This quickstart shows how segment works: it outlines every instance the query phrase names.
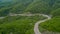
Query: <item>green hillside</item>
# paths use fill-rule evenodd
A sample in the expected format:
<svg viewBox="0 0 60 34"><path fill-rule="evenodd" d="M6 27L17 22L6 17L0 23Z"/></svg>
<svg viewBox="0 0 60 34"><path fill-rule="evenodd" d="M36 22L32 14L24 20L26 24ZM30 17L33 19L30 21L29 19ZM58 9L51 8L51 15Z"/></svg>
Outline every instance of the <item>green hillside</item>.
<svg viewBox="0 0 60 34"><path fill-rule="evenodd" d="M51 20L49 20L45 22L40 24L41 29L42 28L41 32L42 31L45 29L49 31L58 32L60 32L60 8L57 9L52 11L51 12L52 17Z"/></svg>
<svg viewBox="0 0 60 34"><path fill-rule="evenodd" d="M4 18L6 19L0 20L0 34L11 34L9 33L16 34L34 34L34 29L33 31L35 22L41 19L45 19L43 18L45 17L39 16L35 15L37 16L29 16L31 17L25 16L15 16L17 17L12 16L11 18L11 16Z"/></svg>
<svg viewBox="0 0 60 34"><path fill-rule="evenodd" d="M54 16L52 17L59 16L60 16L60 8L57 9L52 11L51 14L52 15Z"/></svg>
<svg viewBox="0 0 60 34"><path fill-rule="evenodd" d="M47 14L47 15L51 15L52 17L51 20L49 20L45 22L40 24L41 27L50 31L56 31L56 32L60 32L60 21L59 20L60 20L60 0L0 0L0 17L5 16L6 17L5 19L2 19L0 20L0 34L2 33L2 34L9 34L9 33L13 33L13 34L32 34L32 33L35 34L33 33L33 28L34 26L33 25L35 24L36 21L40 19L43 19L43 17L41 18L41 16L33 16L33 17L31 16L31 17L27 17L27 16L17 16L16 18L14 15L13 17L7 15L9 15L9 13L12 13L12 14L35 13L35 14L38 13L39 14L40 13L40 14ZM28 28L28 27L30 27ZM32 24L32 25L31 24ZM31 25L31 26L30 26Z"/></svg>
<svg viewBox="0 0 60 34"><path fill-rule="evenodd" d="M23 13L27 6L32 2L34 1L31 0L13 0L10 2L6 1L8 2L1 2L0 5L1 9L0 7L0 16L5 16L10 13Z"/></svg>
<svg viewBox="0 0 60 34"><path fill-rule="evenodd" d="M47 30L55 32L60 32L60 17L55 17L50 20L40 24L41 27Z"/></svg>
<svg viewBox="0 0 60 34"><path fill-rule="evenodd" d="M60 0L11 0L10 2L6 0L5 2L0 2L0 8L1 6L0 11L0 16L4 16L10 13L10 12L13 13L24 13L28 12L33 13L38 13L51 14L52 11L57 9L60 8ZM5 0L3 0L3 1L4 1Z"/></svg>
<svg viewBox="0 0 60 34"><path fill-rule="evenodd" d="M34 13L39 13L50 14L52 11L57 9L60 8L60 0L36 0L38 1L34 0L36 1L34 2L28 6L26 10L24 11Z"/></svg>

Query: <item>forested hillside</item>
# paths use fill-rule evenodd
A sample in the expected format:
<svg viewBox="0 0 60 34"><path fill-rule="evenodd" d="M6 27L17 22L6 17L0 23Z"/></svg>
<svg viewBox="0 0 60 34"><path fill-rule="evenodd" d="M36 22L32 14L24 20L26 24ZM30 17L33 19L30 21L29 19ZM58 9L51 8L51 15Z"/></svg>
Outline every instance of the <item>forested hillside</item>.
<svg viewBox="0 0 60 34"><path fill-rule="evenodd" d="M29 16L31 17L25 16L11 16L13 17L9 16L10 12L12 14L27 14L25 13L30 14L28 13L33 14L46 14L51 16L52 17L51 20L49 20L45 22L40 24L40 28L41 27L49 31L51 31L60 32L60 0L0 0L0 17L7 17L3 19L0 19L0 34L2 33L3 34L11 34L9 33L18 34L34 34L33 29L35 22L41 19L41 20L45 17L41 16Z"/></svg>
<svg viewBox="0 0 60 34"><path fill-rule="evenodd" d="M46 17L35 15L37 16L10 16L5 18L1 20L0 21L0 34L12 34L10 33L15 34L34 34L34 30L33 30L35 22L39 20L44 19Z"/></svg>
<svg viewBox="0 0 60 34"><path fill-rule="evenodd" d="M36 0L38 1L34 2L28 6L26 10L27 12L36 13L41 13L50 14L52 11L57 9L60 8L60 0Z"/></svg>
<svg viewBox="0 0 60 34"><path fill-rule="evenodd" d="M41 24L41 28L42 27L50 31L56 32L60 32L60 17L54 17L54 18L48 21L46 21L46 22Z"/></svg>
<svg viewBox="0 0 60 34"><path fill-rule="evenodd" d="M32 2L34 1L32 0L14 0L8 1L2 0L0 3L0 16L4 16L10 13L20 13L24 12L24 11L28 5Z"/></svg>
<svg viewBox="0 0 60 34"><path fill-rule="evenodd" d="M55 10L60 8L60 0L10 0L6 1L8 0L4 1L6 0L1 0L0 3L0 16L2 16L3 14L3 16L8 14L11 13L22 13L27 12L34 13L38 13L51 14L51 12L53 12Z"/></svg>

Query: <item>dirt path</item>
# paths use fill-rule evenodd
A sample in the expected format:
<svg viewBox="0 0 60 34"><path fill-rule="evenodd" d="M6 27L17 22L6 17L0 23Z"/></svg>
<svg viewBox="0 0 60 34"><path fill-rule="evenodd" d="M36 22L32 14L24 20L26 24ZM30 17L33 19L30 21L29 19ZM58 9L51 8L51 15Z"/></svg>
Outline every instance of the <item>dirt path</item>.
<svg viewBox="0 0 60 34"><path fill-rule="evenodd" d="M6 17L0 17L0 19L4 19Z"/></svg>
<svg viewBox="0 0 60 34"><path fill-rule="evenodd" d="M38 27L40 23L44 22L50 19L51 19L51 17L47 15L41 14L42 16L47 17L47 19L41 20L35 23L34 28L34 30L35 34L41 34L40 30L39 32L39 27Z"/></svg>

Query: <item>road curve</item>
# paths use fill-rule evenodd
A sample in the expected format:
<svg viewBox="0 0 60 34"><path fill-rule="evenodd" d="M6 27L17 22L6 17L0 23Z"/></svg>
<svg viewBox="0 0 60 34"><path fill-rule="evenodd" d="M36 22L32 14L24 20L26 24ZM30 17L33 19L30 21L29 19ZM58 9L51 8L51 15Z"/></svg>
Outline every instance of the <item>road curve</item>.
<svg viewBox="0 0 60 34"><path fill-rule="evenodd" d="M43 14L41 14L42 16L47 17L47 19L41 20L35 23L34 28L34 33L37 34L41 34L40 30L39 32L39 27L38 27L40 23L44 22L50 19L51 19L51 17L47 15Z"/></svg>

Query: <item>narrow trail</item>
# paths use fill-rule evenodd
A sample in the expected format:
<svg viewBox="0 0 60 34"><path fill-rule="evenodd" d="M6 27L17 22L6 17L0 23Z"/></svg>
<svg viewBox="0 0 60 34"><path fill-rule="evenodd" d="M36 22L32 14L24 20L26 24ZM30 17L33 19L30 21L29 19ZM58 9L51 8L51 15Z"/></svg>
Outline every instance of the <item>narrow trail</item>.
<svg viewBox="0 0 60 34"><path fill-rule="evenodd" d="M41 34L41 32L39 30L39 24L44 22L50 19L51 19L51 17L47 15L41 14L42 16L47 17L47 19L41 20L35 23L34 28L34 33L37 34Z"/></svg>
<svg viewBox="0 0 60 34"><path fill-rule="evenodd" d="M4 19L6 17L0 17L0 19Z"/></svg>
<svg viewBox="0 0 60 34"><path fill-rule="evenodd" d="M44 22L50 19L51 19L51 17L47 15L43 14L10 14L7 16L33 16L37 15L41 16L41 15L45 17L47 17L47 19L41 20L35 23L34 28L34 33L37 34L41 34L41 32L40 32L38 27L40 23ZM0 17L0 19L4 19L6 17Z"/></svg>

